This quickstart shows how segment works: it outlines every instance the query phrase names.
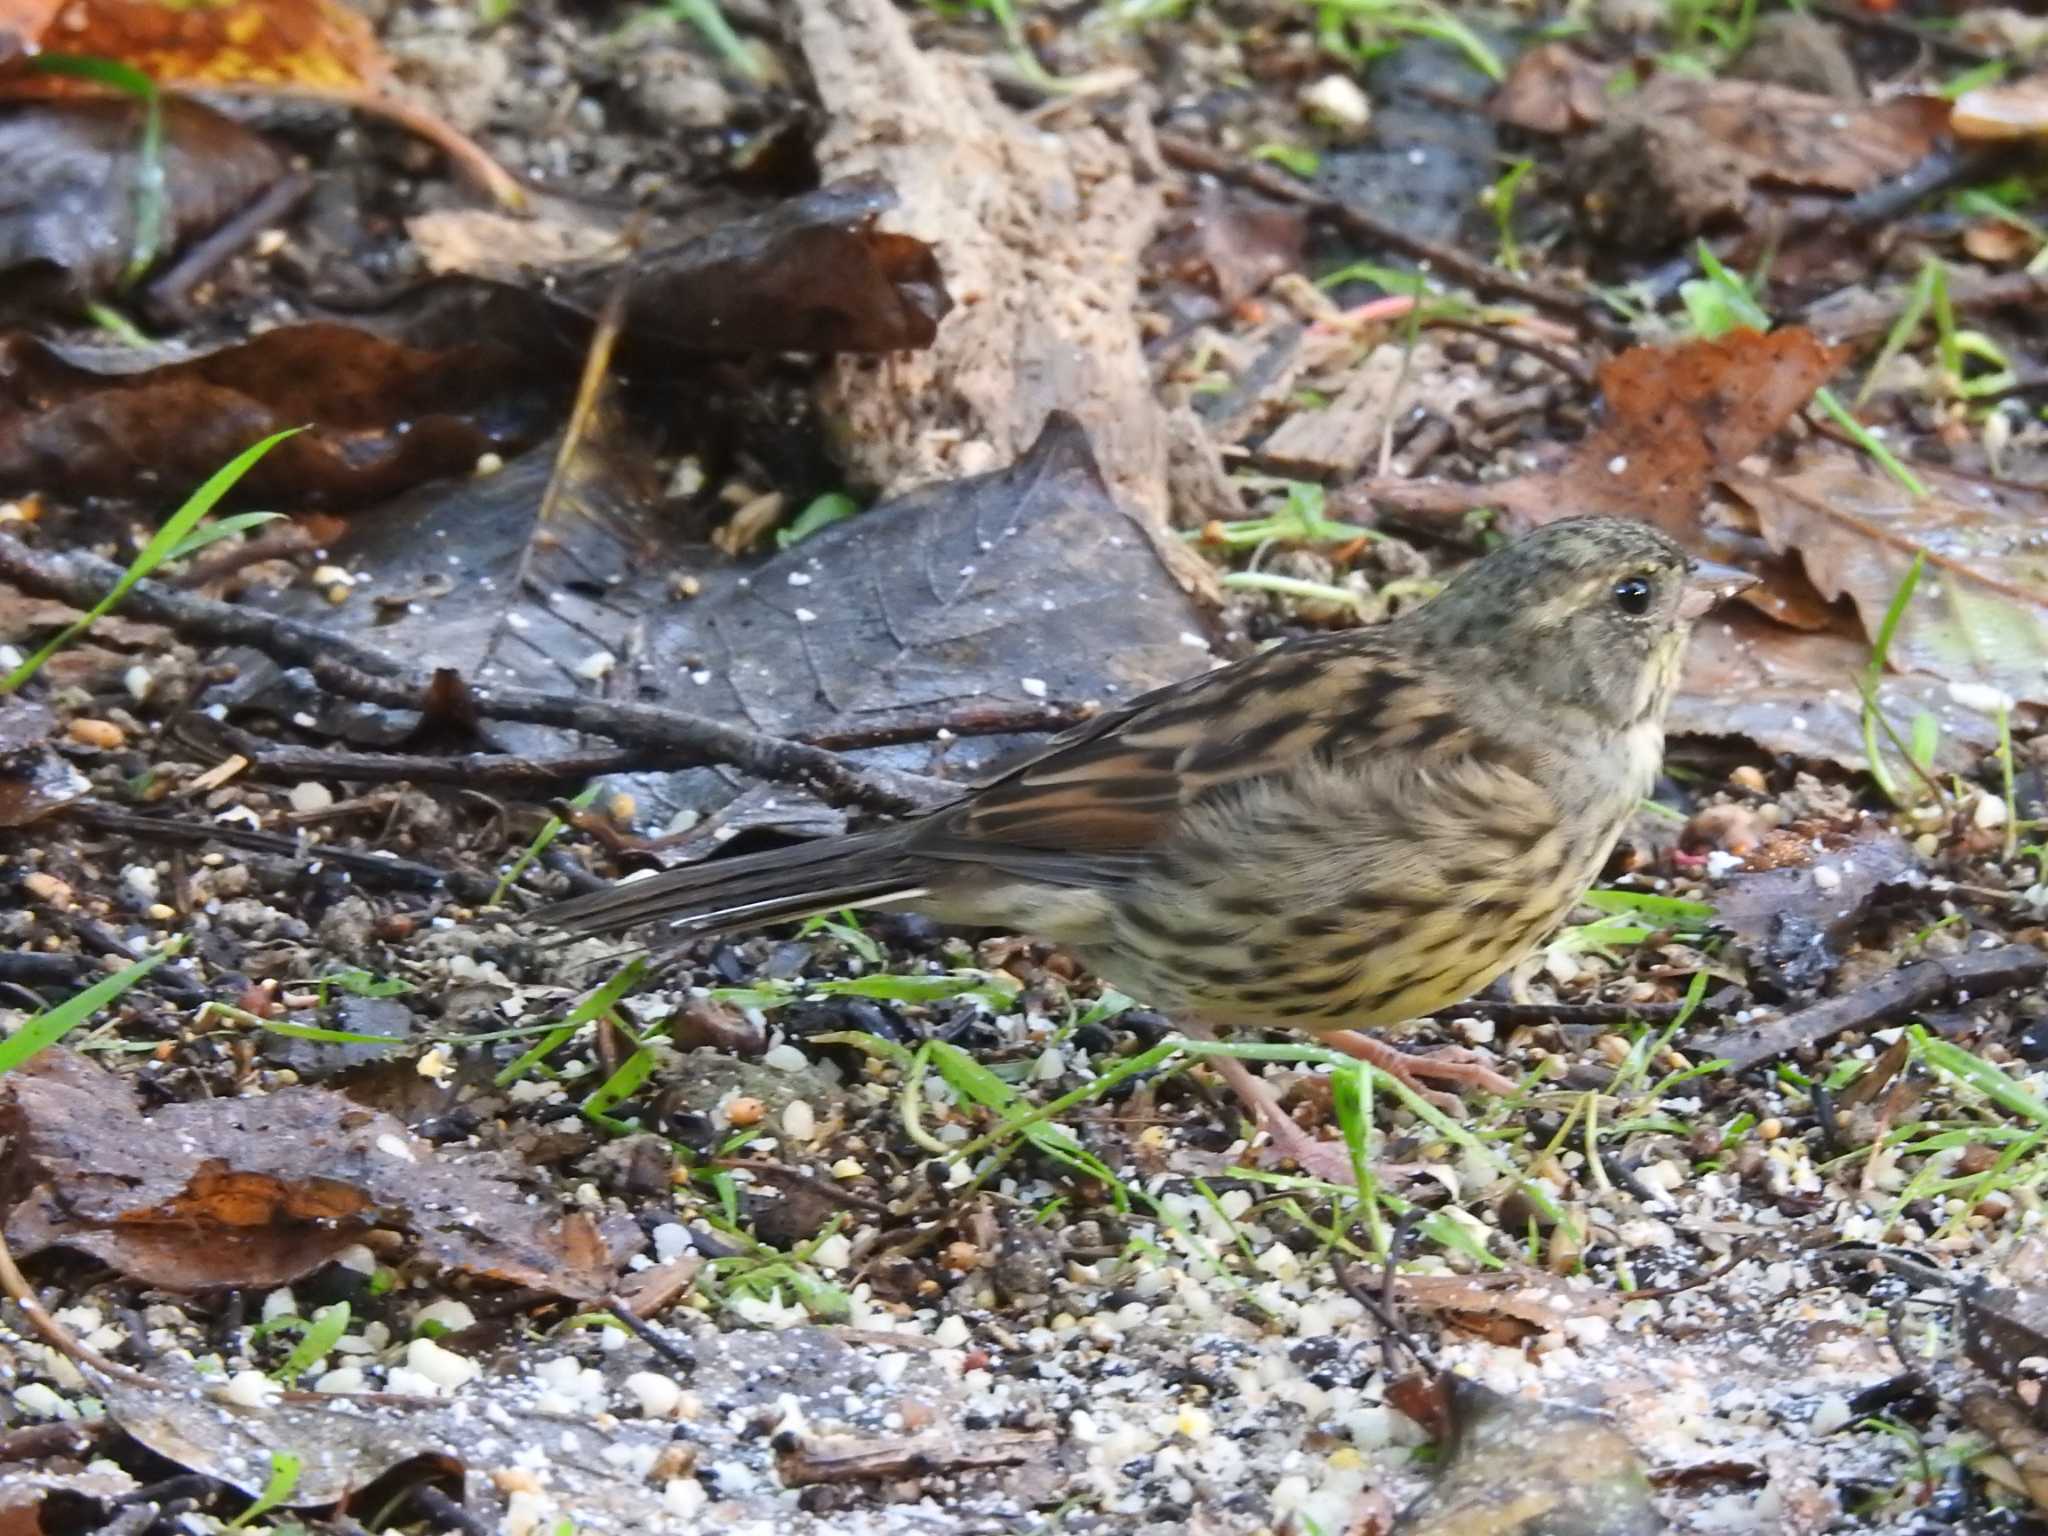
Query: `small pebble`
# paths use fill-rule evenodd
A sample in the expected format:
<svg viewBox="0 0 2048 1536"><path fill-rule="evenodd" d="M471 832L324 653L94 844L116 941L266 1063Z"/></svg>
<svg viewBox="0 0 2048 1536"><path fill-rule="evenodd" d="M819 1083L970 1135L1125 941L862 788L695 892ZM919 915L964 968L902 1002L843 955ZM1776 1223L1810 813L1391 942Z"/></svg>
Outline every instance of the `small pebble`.
<svg viewBox="0 0 2048 1536"><path fill-rule="evenodd" d="M798 1142L808 1142L816 1133L817 1126L815 1113L809 1103L803 1100L793 1100L786 1106L781 1119L783 1132Z"/></svg>
<svg viewBox="0 0 2048 1536"><path fill-rule="evenodd" d="M335 802L333 794L325 785L315 781L302 781L292 787L288 794L289 803L294 811L303 814L317 813L331 808Z"/></svg>
<svg viewBox="0 0 2048 1536"><path fill-rule="evenodd" d="M73 903L73 892L68 883L59 878L37 870L25 876L22 882L24 888L32 899L59 910L67 910Z"/></svg>
<svg viewBox="0 0 2048 1536"><path fill-rule="evenodd" d="M103 750L113 750L125 745L125 734L120 727L108 721L90 717L78 717L69 722L67 732L71 739L78 744Z"/></svg>
<svg viewBox="0 0 2048 1536"><path fill-rule="evenodd" d="M766 1106L760 1099L750 1096L741 1096L733 1099L725 1106L725 1114L729 1124L738 1127L749 1127L760 1123L766 1113Z"/></svg>

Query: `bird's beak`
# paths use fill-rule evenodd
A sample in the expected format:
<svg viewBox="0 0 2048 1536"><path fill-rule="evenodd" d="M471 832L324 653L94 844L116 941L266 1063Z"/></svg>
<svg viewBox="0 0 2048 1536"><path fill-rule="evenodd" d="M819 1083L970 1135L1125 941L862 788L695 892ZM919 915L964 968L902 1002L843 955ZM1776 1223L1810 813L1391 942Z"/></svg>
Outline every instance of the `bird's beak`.
<svg viewBox="0 0 2048 1536"><path fill-rule="evenodd" d="M1680 620L1690 621L1699 619L1723 601L1757 584L1760 578L1747 570L1702 559L1696 559L1691 562L1678 607Z"/></svg>

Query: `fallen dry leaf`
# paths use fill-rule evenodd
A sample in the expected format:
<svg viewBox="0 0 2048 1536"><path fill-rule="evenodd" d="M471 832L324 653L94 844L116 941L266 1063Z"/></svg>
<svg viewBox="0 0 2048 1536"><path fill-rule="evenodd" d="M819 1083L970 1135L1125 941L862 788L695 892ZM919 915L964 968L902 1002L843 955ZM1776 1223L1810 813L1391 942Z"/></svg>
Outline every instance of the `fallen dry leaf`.
<svg viewBox="0 0 2048 1536"><path fill-rule="evenodd" d="M124 99L40 103L0 113L0 274L6 274L6 312L24 316L48 304L52 286L74 299L105 291L121 277L135 248L136 184L143 108ZM163 103L161 164L163 222L159 255L220 224L283 174L284 161L271 147L243 126L197 103L174 99ZM38 266L52 271L55 282L35 281Z"/></svg>
<svg viewBox="0 0 2048 1536"><path fill-rule="evenodd" d="M1733 469L1722 478L1755 512L1765 538L1778 552L1795 552L1818 592L1831 601L1848 596L1867 634L1874 637L1915 558L1924 558L1925 570L1894 634L1887 659L1895 671L1928 674L1951 683L1986 685L2017 701L2048 704L2048 552L2041 547L2041 529L2048 524L2048 496L2036 490L1925 472L1936 494L1917 500L1893 479L1858 458L1817 453L1796 473L1768 478Z"/></svg>
<svg viewBox="0 0 2048 1536"><path fill-rule="evenodd" d="M53 1048L0 1081L0 1126L15 1140L6 1175L14 1201L6 1226L8 1241L22 1257L56 1246L84 1251L143 1283L178 1291L285 1285L318 1269L374 1227L399 1227L410 1233L423 1257L446 1268L588 1301L604 1295L611 1277L609 1255L586 1215L552 1218L511 1182L476 1165L446 1160L393 1119L324 1089L286 1089L268 1096L175 1104L144 1117L122 1080L75 1053Z"/></svg>
<svg viewBox="0 0 2048 1536"><path fill-rule="evenodd" d="M1608 122L1682 120L1701 131L1707 140L1738 157L1737 169L1750 181L1847 194L1863 191L1912 167L1935 148L1949 124L1950 106L1936 97L1902 96L1860 105L1775 84L1664 73L1631 90L1617 91L1618 76L1636 66L1601 64L1562 43L1549 43L1522 55L1489 107L1495 119L1537 132L1562 134Z"/></svg>
<svg viewBox="0 0 2048 1536"><path fill-rule="evenodd" d="M367 19L341 0L209 0L201 5L172 0L74 0L56 7L39 0L0 0L0 69L6 66L8 35L31 40L39 51L108 58L134 67L162 85L210 90L293 94L332 100L384 115L435 143L463 170L507 206L521 206L525 197L518 183L475 144L448 124L394 95L391 71ZM16 68L0 76L0 96L41 97L102 93L93 83Z"/></svg>
<svg viewBox="0 0 2048 1536"><path fill-rule="evenodd" d="M1958 98L1953 107L1952 124L1957 137L1970 142L2003 141L2048 135L2048 72L1971 90Z"/></svg>
<svg viewBox="0 0 2048 1536"><path fill-rule="evenodd" d="M1851 349L1829 346L1804 329L1785 328L1766 334L1744 330L1667 347L1632 347L1599 369L1603 416L1560 467L1489 484L1457 485L1434 481L1367 480L1353 489L1368 497L1416 511L1450 512L1494 505L1524 528L1567 517L1607 514L1650 522L1697 551L1703 543L1699 514L1715 474L1761 448L1849 358Z"/></svg>
<svg viewBox="0 0 2048 1536"><path fill-rule="evenodd" d="M1858 681L1868 667L1869 643L1854 634L1794 631L1738 607L1696 627L1679 690L1666 721L1671 735L1745 738L1768 751L1833 762L1852 771L1867 768ZM1959 705L1945 682L1929 676L1891 674L1880 681L1877 694L1882 711L1902 739L1911 739L1914 718L1930 714L1941 727L1932 767L1939 773L1966 772L1998 742L1995 722L1988 714Z"/></svg>
<svg viewBox="0 0 2048 1536"><path fill-rule="evenodd" d="M1621 109L1653 118L1683 117L1696 123L1710 138L1740 155L1752 180L1852 195L1904 173L1936 148L1947 126L1949 105L1934 97L1901 96L1862 106L1773 84L1663 75L1633 95L1619 98Z"/></svg>
<svg viewBox="0 0 2048 1536"><path fill-rule="evenodd" d="M1611 108L1610 85L1617 67L1595 61L1563 42L1549 42L1527 50L1520 56L1489 103L1488 110L1496 120L1534 132L1560 135L1601 122Z"/></svg>
<svg viewBox="0 0 2048 1536"><path fill-rule="evenodd" d="M488 259L477 219L424 224L435 262L453 273L408 291L380 314L379 324L450 345L474 335L518 335L572 372L580 367L598 315L621 293L624 310L619 348L623 372L667 370L687 358L792 352L863 354L896 353L929 347L953 304L932 245L879 227L897 197L885 180L863 175L842 180L706 230L668 235L604 257L556 266L543 259L550 249L594 249L599 231L546 224L538 239L498 238Z"/></svg>

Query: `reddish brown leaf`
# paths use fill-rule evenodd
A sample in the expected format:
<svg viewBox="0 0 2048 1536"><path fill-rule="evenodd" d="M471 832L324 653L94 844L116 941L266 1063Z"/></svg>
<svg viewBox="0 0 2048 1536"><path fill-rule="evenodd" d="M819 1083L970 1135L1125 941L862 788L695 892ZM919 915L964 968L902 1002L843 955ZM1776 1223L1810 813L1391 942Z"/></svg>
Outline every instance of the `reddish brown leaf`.
<svg viewBox="0 0 2048 1536"><path fill-rule="evenodd" d="M312 87L333 90L381 84L388 72L368 20L339 0L235 0L197 5L155 0L73 0L51 26L34 33L44 49L116 59L136 67L162 83L220 86ZM58 8L9 0L8 8L30 13ZM0 28L7 24L6 12L0 10Z"/></svg>
<svg viewBox="0 0 2048 1536"><path fill-rule="evenodd" d="M1746 738L1769 751L1832 762L1855 771L1866 767L1858 680L1868 665L1869 647L1861 637L1836 633L1803 633L1777 625L1753 613L1738 609L1699 624L1689 648L1683 682L1667 721L1671 734ZM1982 712L1959 707L1941 680L1917 676L1888 676L1878 689L1882 708L1903 740L1910 738L1914 717L1931 713L1942 726L1934 766L1941 773L1970 770L1982 752L1996 746L1996 724Z"/></svg>
<svg viewBox="0 0 2048 1536"><path fill-rule="evenodd" d="M375 1226L409 1231L425 1258L449 1268L588 1301L605 1293L610 1277L609 1257L586 1216L551 1219L513 1184L474 1165L445 1161L397 1121L323 1089L287 1089L269 1096L176 1104L144 1118L119 1078L72 1053L51 1049L0 1082L0 1127L16 1141L7 1177L20 1197L7 1222L8 1240L24 1255L55 1245L85 1251L144 1283L178 1291L284 1284L313 1272Z"/></svg>
<svg viewBox="0 0 2048 1536"><path fill-rule="evenodd" d="M65 349L23 334L0 339L0 494L32 490L78 495L135 496L200 483L222 463L263 436L287 427L311 425L273 450L237 488L241 498L288 500L299 506L355 506L388 498L424 480L468 472L481 452L519 447L538 431L541 406L564 381L533 380L509 348L483 344L430 353L339 324L314 323L280 329L200 357L130 372L123 357ZM532 386L524 402L515 394L522 380Z"/></svg>
<svg viewBox="0 0 2048 1536"><path fill-rule="evenodd" d="M1635 347L1604 364L1599 373L1603 417L1559 470L1535 473L1492 484L1452 485L1436 482L1370 481L1360 487L1364 494L1410 509L1443 512L1495 505L1524 527L1575 516L1612 515L1652 522L1695 549L1702 543L1698 517L1715 474L1765 445L1851 355L1850 348L1828 346L1808 331L1788 327L1766 335L1746 330L1669 347Z"/></svg>
<svg viewBox="0 0 2048 1536"><path fill-rule="evenodd" d="M172 0L78 0L56 7L39 0L0 0L0 66L8 60L7 35L32 40L41 50L111 59L134 66L161 84L219 90L291 93L337 100L388 116L432 141L506 206L522 206L525 197L518 184L466 136L391 94L389 66L366 19L342 0L213 0L201 5ZM92 83L15 69L0 84L0 93L16 96L66 96L99 91Z"/></svg>
<svg viewBox="0 0 2048 1536"><path fill-rule="evenodd" d="M1919 473L1935 493L1918 499L1872 465L1837 452L1811 456L1796 474L1768 478L1730 470L1725 480L1754 510L1765 537L1775 550L1796 554L1815 587L1830 601L1846 597L1853 603L1866 635L1874 636L1916 557L1926 566L1893 637L1887 660L1896 671L1927 673L1951 683L1986 685L2018 701L2048 705L2048 556L2041 551L2041 529L2048 524L2048 494L2024 487L1977 482L1927 468Z"/></svg>
<svg viewBox="0 0 2048 1536"><path fill-rule="evenodd" d="M1685 117L1697 123L1708 136L1744 157L1752 179L1849 195L1904 173L1933 150L1948 127L1949 106L1938 98L1905 96L1860 106L1778 85L1664 75L1624 102L1627 110L1651 118Z"/></svg>

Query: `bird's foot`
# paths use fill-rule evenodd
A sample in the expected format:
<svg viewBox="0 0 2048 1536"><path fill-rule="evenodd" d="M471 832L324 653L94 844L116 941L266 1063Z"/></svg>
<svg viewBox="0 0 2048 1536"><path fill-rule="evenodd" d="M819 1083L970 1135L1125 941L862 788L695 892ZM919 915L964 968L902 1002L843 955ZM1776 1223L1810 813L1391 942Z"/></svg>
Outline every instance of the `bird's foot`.
<svg viewBox="0 0 2048 1536"><path fill-rule="evenodd" d="M1315 1136L1283 1114L1270 1119L1261 1118L1261 1126L1269 1140L1252 1155L1254 1165L1271 1169L1290 1162L1303 1176L1346 1187L1355 1185L1357 1177L1348 1146L1341 1140L1325 1140Z"/></svg>
<svg viewBox="0 0 2048 1536"><path fill-rule="evenodd" d="M1476 1088L1501 1096L1514 1092L1516 1085L1493 1067L1490 1057L1465 1047L1444 1047L1430 1052L1406 1052L1357 1032L1340 1030L1320 1034L1319 1041L1380 1068L1440 1109L1458 1110L1463 1107L1456 1097L1426 1088L1424 1078Z"/></svg>

